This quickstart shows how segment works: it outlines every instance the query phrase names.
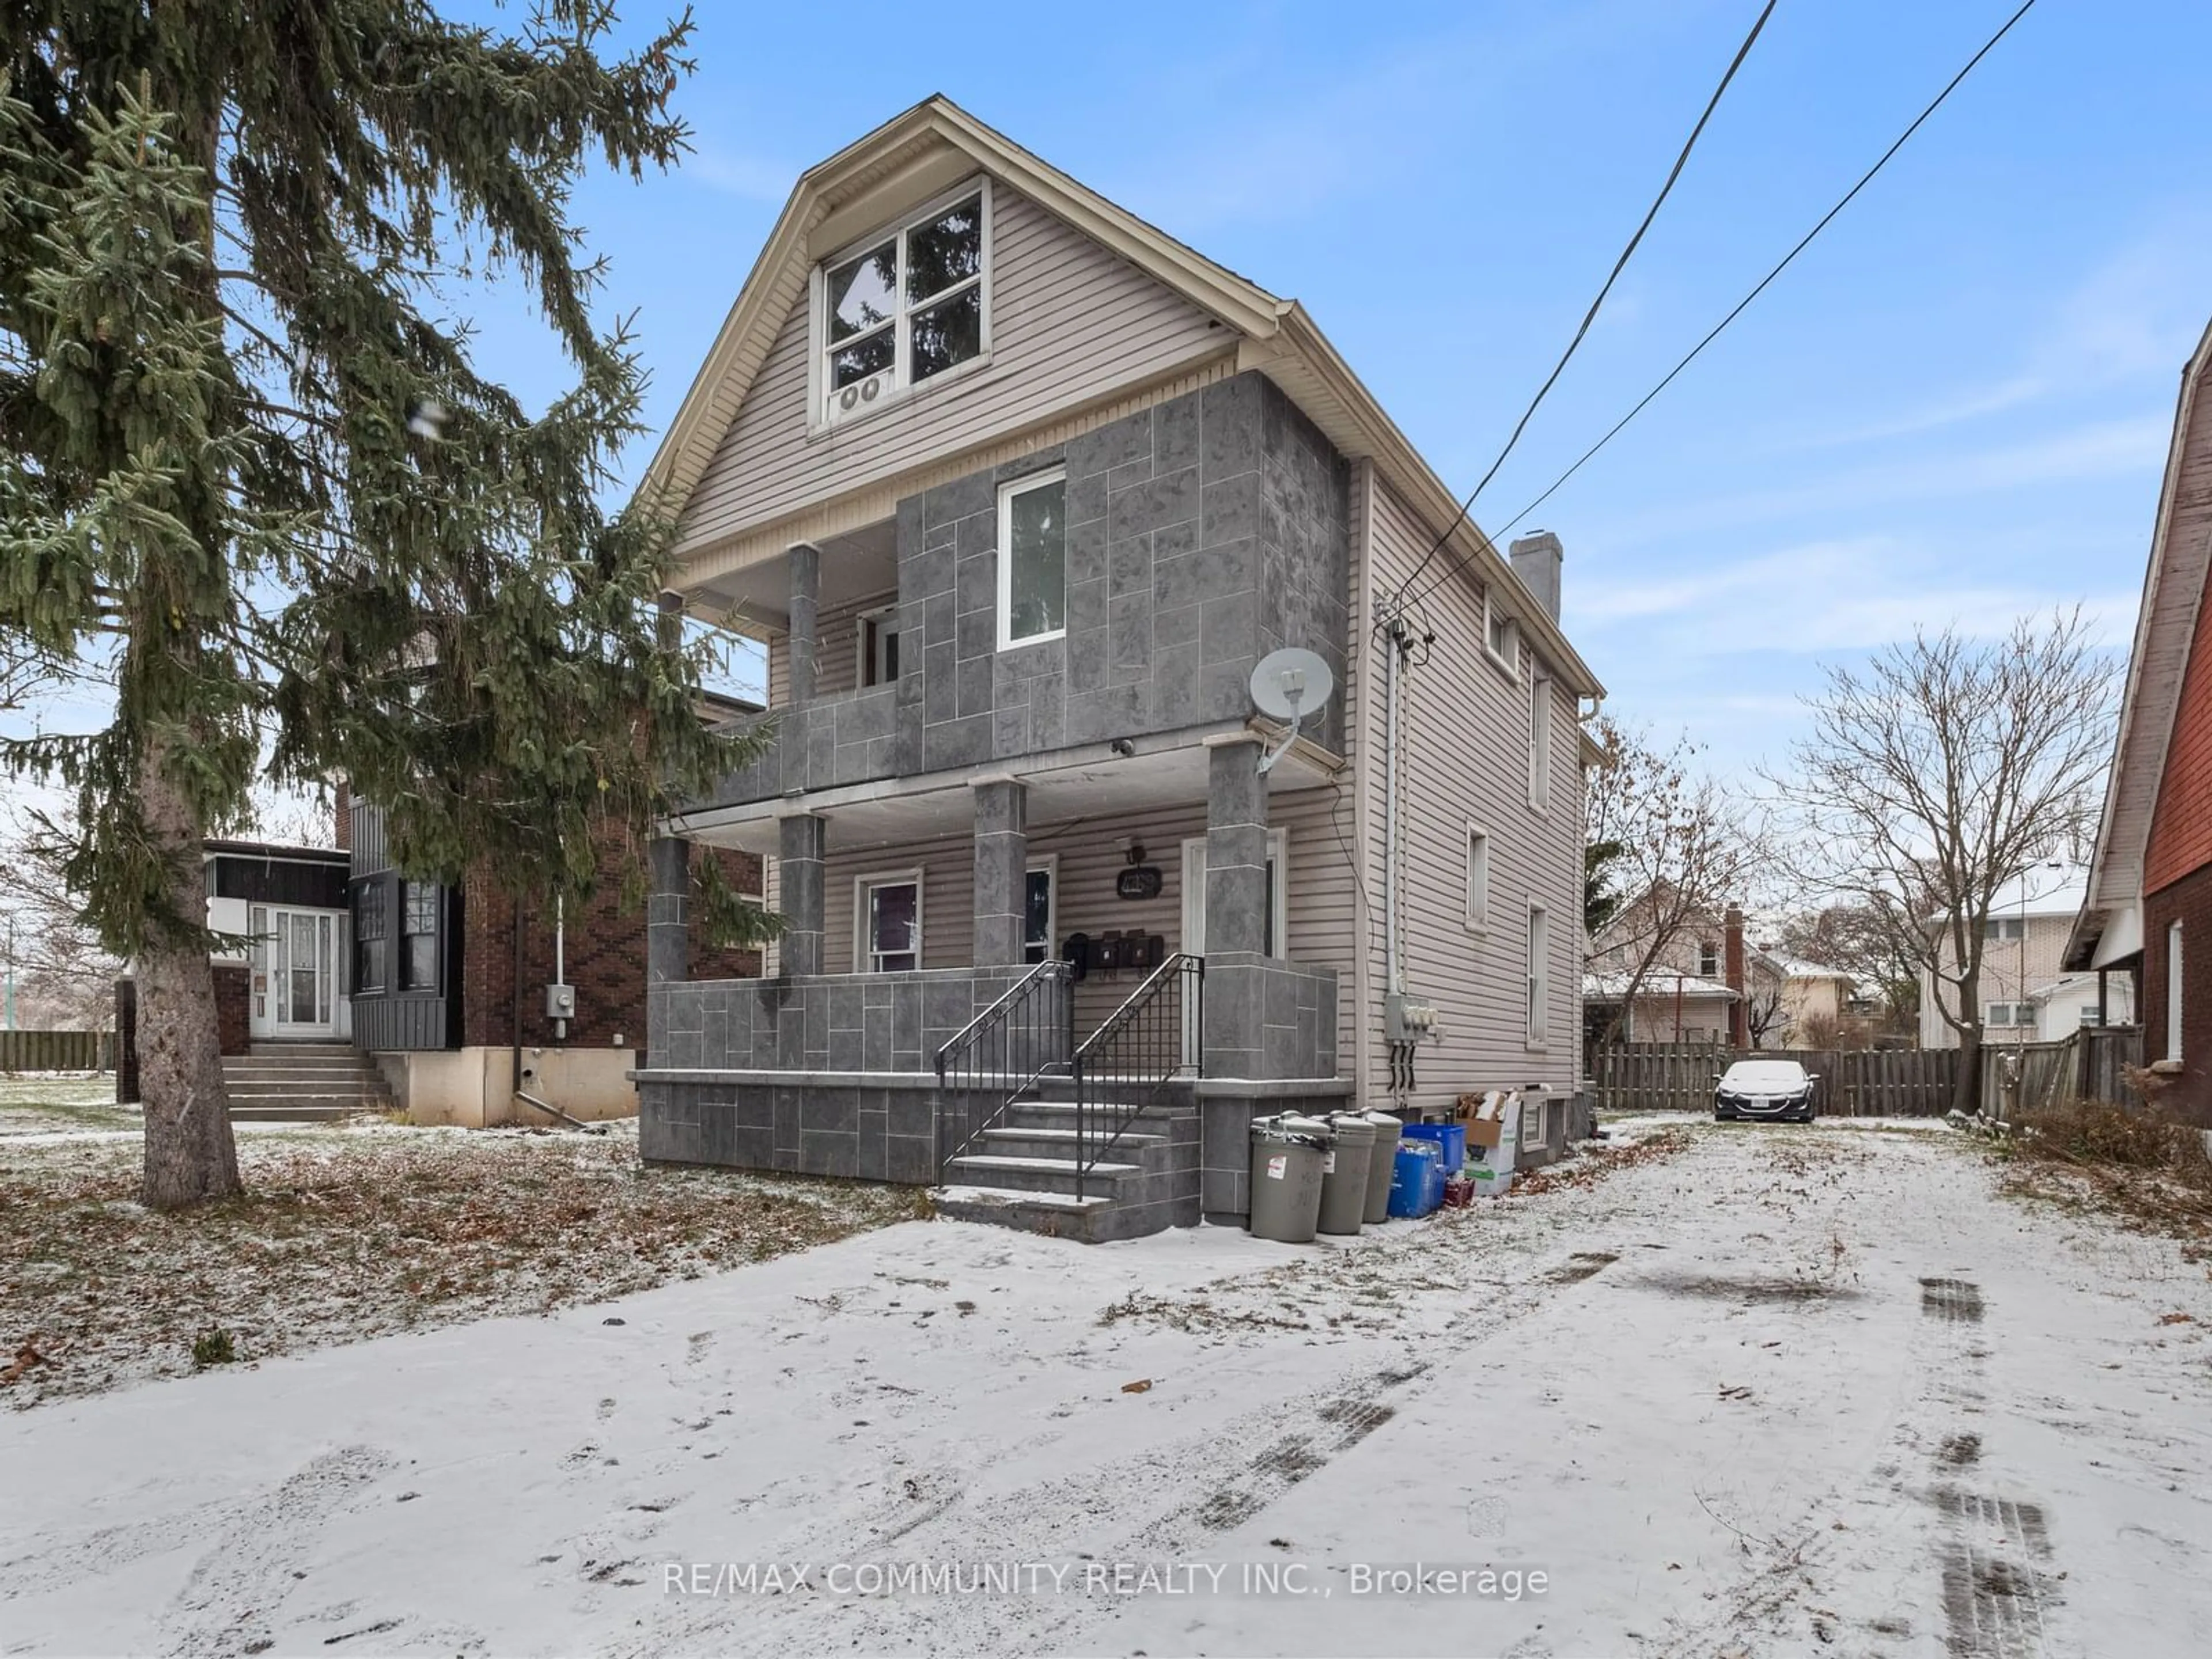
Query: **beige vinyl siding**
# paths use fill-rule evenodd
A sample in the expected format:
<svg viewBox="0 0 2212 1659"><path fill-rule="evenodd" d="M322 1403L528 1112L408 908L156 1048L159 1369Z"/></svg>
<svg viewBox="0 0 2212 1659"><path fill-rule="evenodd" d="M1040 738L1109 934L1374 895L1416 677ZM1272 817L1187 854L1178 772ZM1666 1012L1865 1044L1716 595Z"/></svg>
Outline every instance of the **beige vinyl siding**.
<svg viewBox="0 0 2212 1659"><path fill-rule="evenodd" d="M2026 918L2024 977L2022 939L1989 939L1984 944L1979 977L1979 1002L1984 1012L1990 1003L2017 1003L2027 1000L2027 994L2062 977L2063 953L2075 922L2072 912L2062 915L2031 914ZM1942 1018L1936 1000L1956 1012L1958 989L1954 983L1938 983L1930 970L1922 968L1921 1045L1924 1048L1957 1048L1960 1034ZM1943 925L1938 934L1937 955L1946 972L1955 972L1958 960L1948 925ZM2020 915L2016 907L2008 916L2001 907L1991 920L2014 921Z"/></svg>
<svg viewBox="0 0 2212 1659"><path fill-rule="evenodd" d="M1182 946L1183 842L1205 833L1205 807L1195 803L1114 818L1030 826L1030 846L1033 860L1056 854L1055 945L1075 932L1159 933L1171 951ZM965 836L834 852L826 862L824 967L832 973L854 969L855 882L863 876L922 869L922 959L925 969L969 966L973 940L973 841ZM1348 1067L1355 896L1352 873L1332 823L1333 791L1309 791L1270 801L1270 823L1285 831L1287 955L1304 964L1335 968L1340 976L1340 1045ZM1078 989L1078 1030L1091 1030L1137 988L1142 975L1125 973L1113 978L1094 974ZM1162 891L1150 901L1123 901L1115 890L1132 840L1146 848L1146 861L1161 870ZM1349 838L1349 804L1340 818Z"/></svg>
<svg viewBox="0 0 2212 1659"><path fill-rule="evenodd" d="M858 634L860 618L864 613L896 605L898 595L895 588L820 611L817 623L817 697L836 696L859 689ZM777 633L765 645L767 708L778 708L790 706L788 635Z"/></svg>
<svg viewBox="0 0 2212 1659"><path fill-rule="evenodd" d="M1540 813L1528 805L1531 653L1524 642L1510 680L1485 655L1483 593L1473 580L1455 576L1424 601L1437 636L1426 665L1409 671L1401 683L1399 758L1407 986L1438 1008L1444 1040L1419 1049L1415 1106L1441 1109L1462 1091L1534 1084L1570 1091L1578 1080L1580 1033L1582 781L1573 697L1553 696L1550 807ZM1380 647L1361 640L1355 683L1374 673L1360 728L1375 750L1366 770L1368 892L1372 906L1367 1018L1379 1034L1388 981L1384 912L1385 804L1382 752L1386 721ZM1379 481L1371 502L1371 558L1355 547L1354 578L1384 595L1414 569L1435 536ZM1528 910L1533 902L1549 915L1547 1041L1539 1050L1526 1042L1525 983ZM1489 836L1489 926L1478 933L1465 926L1466 835L1470 820ZM1378 1036L1370 1044L1364 1088L1378 1098L1389 1089L1387 1048Z"/></svg>
<svg viewBox="0 0 2212 1659"><path fill-rule="evenodd" d="M1197 307L1010 188L994 185L990 363L902 397L884 410L813 434L809 398L810 295L797 301L684 512L679 551L688 551L888 475L912 469L1182 367L1227 345L1227 331Z"/></svg>

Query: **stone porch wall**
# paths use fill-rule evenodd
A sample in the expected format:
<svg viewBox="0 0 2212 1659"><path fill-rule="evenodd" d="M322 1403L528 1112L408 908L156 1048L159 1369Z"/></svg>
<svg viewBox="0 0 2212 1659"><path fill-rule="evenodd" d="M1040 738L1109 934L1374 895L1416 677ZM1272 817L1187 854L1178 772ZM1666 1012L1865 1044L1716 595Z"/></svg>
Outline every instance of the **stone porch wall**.
<svg viewBox="0 0 2212 1659"><path fill-rule="evenodd" d="M1210 952L1206 959L1205 989L1207 1041L1206 1073L1210 1078L1264 1080L1333 1079L1338 1075L1338 977L1334 969L1314 967L1250 952ZM1230 1046L1218 1039L1230 1030L1254 1034L1256 1047Z"/></svg>
<svg viewBox="0 0 2212 1659"><path fill-rule="evenodd" d="M1003 1103L999 1097L948 1091L939 1125L934 1074L734 1071L640 1072L640 1156L648 1163L695 1164L928 1186L939 1180L939 1158L964 1140L969 1123Z"/></svg>
<svg viewBox="0 0 2212 1659"><path fill-rule="evenodd" d="M927 1073L933 1084L936 1052L1031 969L1015 965L861 975L795 975L766 980L675 981L648 989L649 1058L653 1072L735 1071Z"/></svg>

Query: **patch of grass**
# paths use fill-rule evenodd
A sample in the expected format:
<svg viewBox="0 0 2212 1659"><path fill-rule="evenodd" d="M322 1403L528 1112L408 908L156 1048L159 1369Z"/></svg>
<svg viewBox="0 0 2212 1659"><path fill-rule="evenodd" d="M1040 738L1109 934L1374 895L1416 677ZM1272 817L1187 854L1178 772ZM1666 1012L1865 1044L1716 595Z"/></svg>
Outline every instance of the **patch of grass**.
<svg viewBox="0 0 2212 1659"><path fill-rule="evenodd" d="M2128 1224L2189 1240L2200 1256L2212 1240L2212 1164L2201 1131L2150 1109L2129 1109L2102 1103L2077 1103L2023 1115L2013 1135L1993 1150L2007 1164L2006 1191L2112 1215Z"/></svg>
<svg viewBox="0 0 2212 1659"><path fill-rule="evenodd" d="M391 1127L373 1121L239 1138L244 1196L170 1215L137 1203L142 1150L136 1137L0 1140L0 1350L36 1334L45 1363L0 1386L0 1405L20 1407L189 1371L200 1339L218 1329L254 1358L494 1316L547 1312L775 1256L913 1217L914 1189L853 1182L640 1166L634 1129L599 1136Z"/></svg>
<svg viewBox="0 0 2212 1659"><path fill-rule="evenodd" d="M219 1328L210 1328L195 1337L191 1346L191 1359L196 1369L233 1363L238 1358L234 1339L228 1330Z"/></svg>

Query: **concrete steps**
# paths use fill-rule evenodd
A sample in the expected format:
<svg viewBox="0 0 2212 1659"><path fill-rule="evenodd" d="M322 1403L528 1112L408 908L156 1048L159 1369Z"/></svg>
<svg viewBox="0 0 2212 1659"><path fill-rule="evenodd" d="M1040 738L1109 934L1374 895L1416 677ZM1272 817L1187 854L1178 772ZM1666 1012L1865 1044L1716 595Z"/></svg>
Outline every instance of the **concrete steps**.
<svg viewBox="0 0 2212 1659"><path fill-rule="evenodd" d="M382 1073L367 1055L345 1043L256 1043L246 1054L225 1056L223 1065L231 1117L236 1121L322 1121L391 1109L393 1103Z"/></svg>
<svg viewBox="0 0 2212 1659"><path fill-rule="evenodd" d="M982 1133L969 1150L948 1161L935 1201L942 1216L1096 1242L1139 1236L1200 1220L1199 1121L1194 1105L1176 1098L1131 1113L1127 1103L1109 1103L1091 1115L1079 1142L1072 1084L1048 1079L1044 1088L1009 1106L1000 1122ZM1128 1128L1102 1148L1102 1139L1127 1115ZM1097 1159L1081 1176L1079 1195L1077 1178L1086 1149Z"/></svg>

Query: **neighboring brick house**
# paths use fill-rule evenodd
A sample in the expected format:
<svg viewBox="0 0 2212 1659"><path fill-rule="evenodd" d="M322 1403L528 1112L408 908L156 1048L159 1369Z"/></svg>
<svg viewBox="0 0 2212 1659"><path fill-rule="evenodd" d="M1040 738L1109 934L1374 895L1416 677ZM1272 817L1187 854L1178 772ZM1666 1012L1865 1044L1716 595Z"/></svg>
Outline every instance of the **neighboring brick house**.
<svg viewBox="0 0 2212 1659"><path fill-rule="evenodd" d="M1579 1074L1583 714L1602 688L1559 629L1560 541L1546 532L1492 546L1304 311L1130 215L940 98L931 98L803 173L647 471L643 492L678 522L679 594L693 614L765 641L774 749L685 811L684 837L654 854L672 888L702 846L760 854L787 929L767 981L701 981L650 951L653 1069L641 1075L641 1145L647 1158L954 1185L977 1202L1097 1237L1245 1212L1253 1115L1358 1099L1409 1114L1449 1112L1460 1093L1506 1087L1547 1103L1529 1118L1557 1148ZM1317 655L1336 688L1290 732L1255 702L1255 671L1285 647ZM1006 1054L1062 1064L1073 1099L1016 1103L1037 1073ZM939 1091L939 1055L1000 1067L991 1087ZM1074 1070L1080 1043L1121 1046ZM1041 1021L1002 1042L1011 1010Z"/></svg>
<svg viewBox="0 0 2212 1659"><path fill-rule="evenodd" d="M625 857L611 842L602 852L598 889L586 905L568 913L548 901L517 900L480 864L454 884L409 881L390 866L380 810L356 800L344 805L350 864L348 893L351 945L344 974L354 1042L378 1060L396 1099L414 1121L472 1126L549 1121L548 1115L516 1097L524 1091L582 1120L629 1115L637 1109L630 1071L646 1061L646 918L642 907L622 902ZM695 973L746 976L760 973L760 953L708 948L692 927L689 956ZM760 861L739 851L721 854L726 874L742 893L761 893ZM574 1017L558 1022L549 1011L547 988L560 983L574 989Z"/></svg>
<svg viewBox="0 0 2212 1659"><path fill-rule="evenodd" d="M2207 573L2212 556L2212 331L2209 327L2183 373L2172 439L2160 496L2106 794L2086 896L2066 945L2063 964L2069 970L2130 975L2137 987L2146 1063L2168 1079L2158 1098L2212 1121L2212 607L2206 605Z"/></svg>

